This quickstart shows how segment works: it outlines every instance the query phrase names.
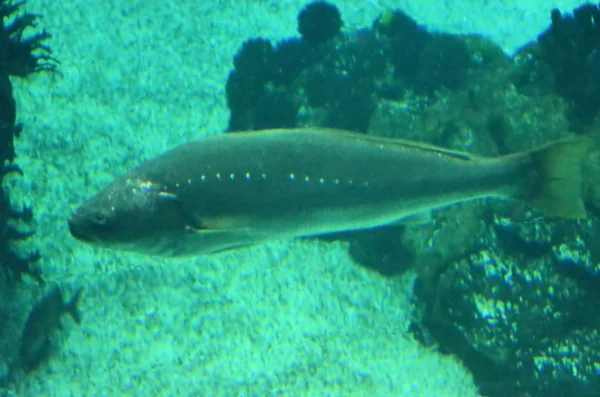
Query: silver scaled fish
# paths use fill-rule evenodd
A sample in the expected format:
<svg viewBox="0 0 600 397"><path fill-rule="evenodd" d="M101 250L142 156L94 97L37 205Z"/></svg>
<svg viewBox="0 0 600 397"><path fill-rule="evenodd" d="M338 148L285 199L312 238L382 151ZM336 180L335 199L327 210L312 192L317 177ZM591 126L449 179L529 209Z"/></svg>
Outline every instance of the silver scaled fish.
<svg viewBox="0 0 600 397"><path fill-rule="evenodd" d="M284 239L375 227L399 222L407 217L459 202L486 197L513 199L528 203L551 215L569 218L586 218L586 213L581 195L582 187L581 165L589 145L589 139L581 137L557 141L534 150L495 158L485 158L421 143L325 129L289 129L215 135L185 144L145 162L114 181L74 212L68 223L71 234L78 240L99 246L151 255L173 257L207 254L276 239Z"/></svg>

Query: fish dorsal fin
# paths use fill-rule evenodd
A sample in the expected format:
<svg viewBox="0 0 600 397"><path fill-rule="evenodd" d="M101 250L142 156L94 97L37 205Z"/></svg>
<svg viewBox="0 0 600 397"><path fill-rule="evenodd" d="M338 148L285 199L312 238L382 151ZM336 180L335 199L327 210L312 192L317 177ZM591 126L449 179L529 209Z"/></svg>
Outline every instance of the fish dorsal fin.
<svg viewBox="0 0 600 397"><path fill-rule="evenodd" d="M361 140L363 142L379 146L383 145L388 146L394 146L400 148L416 150L437 153L458 159L469 161L477 158L477 156L464 152L452 150L422 142L407 140L397 138L383 137L371 135L350 131L330 128L312 127L307 128L287 129L273 129L254 131L247 131L248 133L259 134L284 134L305 133L312 134L329 135ZM232 135L243 136L244 132Z"/></svg>
<svg viewBox="0 0 600 397"><path fill-rule="evenodd" d="M403 226L412 225L421 225L430 224L432 221L432 216L431 211L424 211L422 212L414 213L392 223L390 225L394 226L395 225L405 225Z"/></svg>
<svg viewBox="0 0 600 397"><path fill-rule="evenodd" d="M393 146L417 150L421 150L429 152L433 152L460 159L467 160L472 160L478 157L477 156L464 152L452 150L423 142L414 141L397 138L383 137L342 130L326 128L306 128L308 129L294 130L290 131L302 131L323 134L329 134L349 137L380 146L380 145Z"/></svg>

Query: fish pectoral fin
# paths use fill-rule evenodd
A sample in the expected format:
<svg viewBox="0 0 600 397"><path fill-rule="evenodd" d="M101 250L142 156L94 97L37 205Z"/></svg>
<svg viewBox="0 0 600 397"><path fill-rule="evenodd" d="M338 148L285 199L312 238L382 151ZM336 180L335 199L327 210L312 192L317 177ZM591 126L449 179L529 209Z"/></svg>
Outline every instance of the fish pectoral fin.
<svg viewBox="0 0 600 397"><path fill-rule="evenodd" d="M234 231L237 229L242 229L249 223L244 223L244 216L229 216L207 217L199 217L195 215L193 211L189 210L183 202L177 200L179 214L185 223L185 231L192 233L215 233L221 231Z"/></svg>
<svg viewBox="0 0 600 397"><path fill-rule="evenodd" d="M253 237L249 229L244 227L234 228L225 228L193 227L188 225L186 228L186 232L197 235L199 238L204 239L222 241L219 248L216 248L209 252L212 254L221 253L253 245L258 240Z"/></svg>
<svg viewBox="0 0 600 397"><path fill-rule="evenodd" d="M186 225L184 230L188 233L199 234L214 234L225 233L229 233L229 232L225 230L209 228L192 226L190 225Z"/></svg>
<svg viewBox="0 0 600 397"><path fill-rule="evenodd" d="M210 230L188 225L185 225L185 229L186 233L199 233L210 232Z"/></svg>
<svg viewBox="0 0 600 397"><path fill-rule="evenodd" d="M247 228L248 223L244 221L243 217L233 216L221 216L223 217L205 218L194 220L193 225L187 225L186 228L199 233L204 232L217 232L221 231L234 232L242 232L249 229Z"/></svg>

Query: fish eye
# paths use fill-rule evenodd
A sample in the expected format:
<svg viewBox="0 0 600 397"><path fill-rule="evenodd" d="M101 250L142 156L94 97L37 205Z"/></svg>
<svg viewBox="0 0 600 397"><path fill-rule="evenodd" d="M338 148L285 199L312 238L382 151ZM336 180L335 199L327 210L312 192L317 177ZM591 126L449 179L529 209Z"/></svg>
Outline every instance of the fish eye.
<svg viewBox="0 0 600 397"><path fill-rule="evenodd" d="M106 214L99 212L97 213L95 213L91 218L91 220L94 224L99 225L101 226L106 224L107 222L107 218Z"/></svg>

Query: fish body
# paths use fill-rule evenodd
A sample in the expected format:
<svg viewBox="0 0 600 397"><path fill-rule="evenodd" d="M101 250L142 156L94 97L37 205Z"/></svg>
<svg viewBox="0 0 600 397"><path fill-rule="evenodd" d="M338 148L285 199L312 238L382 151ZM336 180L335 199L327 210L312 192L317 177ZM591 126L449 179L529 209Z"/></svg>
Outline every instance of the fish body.
<svg viewBox="0 0 600 397"><path fill-rule="evenodd" d="M50 352L50 339L54 332L61 328L61 317L66 313L70 314L77 324L80 324L81 318L77 306L82 290L78 291L69 302L65 303L60 289L56 287L36 305L28 317L22 335L19 353L18 366L27 372L34 370L47 358Z"/></svg>
<svg viewBox="0 0 600 397"><path fill-rule="evenodd" d="M282 239L375 227L395 223L409 216L463 201L484 197L502 197L529 202L552 214L573 218L586 217L581 197L581 162L589 144L586 139L563 140L533 151L495 158L484 158L421 143L324 129L291 129L216 135L185 144L142 164L117 179L76 211L68 222L71 234L79 240L97 245L147 254L172 257L205 254L275 239Z"/></svg>

